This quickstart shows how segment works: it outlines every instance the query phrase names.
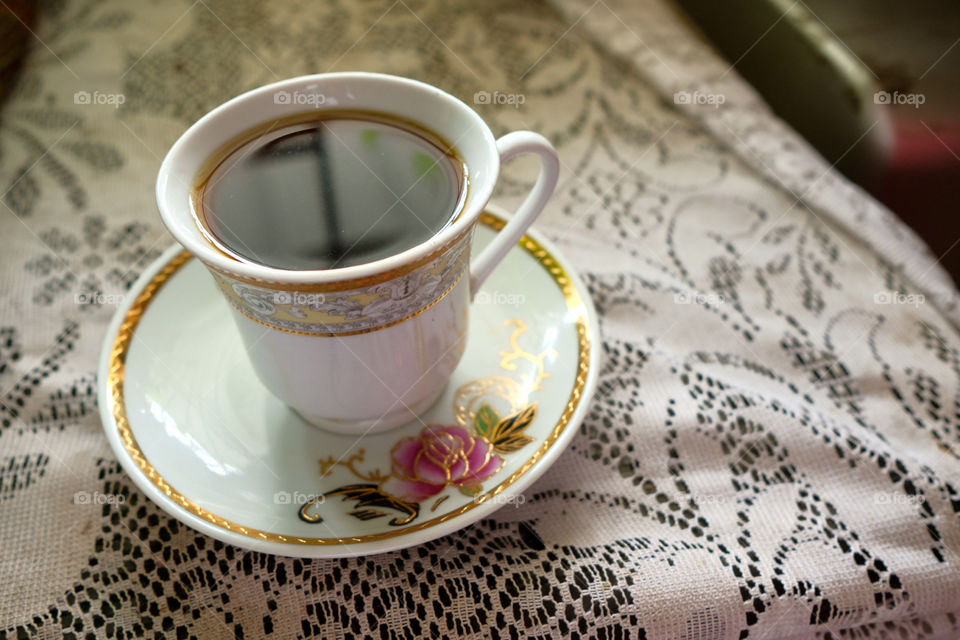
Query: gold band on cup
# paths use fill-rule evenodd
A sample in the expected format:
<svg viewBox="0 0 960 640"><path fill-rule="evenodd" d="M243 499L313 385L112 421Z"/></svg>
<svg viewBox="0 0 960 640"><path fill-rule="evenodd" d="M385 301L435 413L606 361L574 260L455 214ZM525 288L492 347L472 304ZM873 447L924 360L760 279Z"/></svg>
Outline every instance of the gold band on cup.
<svg viewBox="0 0 960 640"><path fill-rule="evenodd" d="M469 267L471 227L440 253L431 252L432 260L418 260L416 269L405 265L401 273L396 269L363 279L360 287L357 280L349 281L351 288L343 289L339 281L335 290L316 291L316 285L263 283L251 284L246 279L217 270L212 271L215 282L234 309L251 320L266 327L293 334L313 336L343 336L363 334L393 326L422 313L435 305L453 290Z"/></svg>

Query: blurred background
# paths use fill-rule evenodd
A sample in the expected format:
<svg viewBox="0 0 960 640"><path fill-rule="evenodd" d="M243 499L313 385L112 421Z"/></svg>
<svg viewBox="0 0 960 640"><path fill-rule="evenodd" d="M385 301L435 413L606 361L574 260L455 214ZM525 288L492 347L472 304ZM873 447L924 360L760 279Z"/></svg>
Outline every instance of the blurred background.
<svg viewBox="0 0 960 640"><path fill-rule="evenodd" d="M810 142L832 164L898 214L923 237L957 283L960 279L960 251L954 247L960 235L958 192L960 176L960 4L952 0L803 0L728 0L721 3L710 0L677 0L721 53L759 91L774 110Z"/></svg>

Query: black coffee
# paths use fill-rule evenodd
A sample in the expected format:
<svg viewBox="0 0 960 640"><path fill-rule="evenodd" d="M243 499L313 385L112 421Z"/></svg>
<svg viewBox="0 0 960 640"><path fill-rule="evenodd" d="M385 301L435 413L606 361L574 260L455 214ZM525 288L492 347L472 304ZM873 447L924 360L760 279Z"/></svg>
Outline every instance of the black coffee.
<svg viewBox="0 0 960 640"><path fill-rule="evenodd" d="M455 219L465 199L465 167L450 147L427 131L378 115L356 112L313 116L311 120L259 127L220 155L219 161L195 190L194 198L199 220L215 244L247 260L272 267L292 270L331 269L366 263L398 253L428 239Z"/></svg>

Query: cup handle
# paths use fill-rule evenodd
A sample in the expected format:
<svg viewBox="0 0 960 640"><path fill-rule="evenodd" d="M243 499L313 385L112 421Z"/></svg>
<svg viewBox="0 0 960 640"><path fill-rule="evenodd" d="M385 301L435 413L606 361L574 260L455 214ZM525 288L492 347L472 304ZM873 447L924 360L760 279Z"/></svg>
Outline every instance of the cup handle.
<svg viewBox="0 0 960 640"><path fill-rule="evenodd" d="M553 192L559 177L559 161L556 151L549 141L541 135L530 131L515 131L507 134L499 138L496 143L502 165L514 157L524 153L534 153L541 157L541 169L536 182L526 199L515 212L510 220L491 242L471 264L471 301L482 284L497 265L516 244L527 229L542 211Z"/></svg>

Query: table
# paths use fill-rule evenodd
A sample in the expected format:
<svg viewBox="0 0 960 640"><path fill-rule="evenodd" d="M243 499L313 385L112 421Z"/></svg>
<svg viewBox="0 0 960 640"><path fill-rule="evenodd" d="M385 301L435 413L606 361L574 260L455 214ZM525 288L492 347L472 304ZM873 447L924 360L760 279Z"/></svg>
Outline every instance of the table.
<svg viewBox="0 0 960 640"><path fill-rule="evenodd" d="M659 0L465 3L434 0L332 4L204 0L137 4L108 1L52 3L41 15L21 79L3 108L0 131L1 257L0 357L0 637L314 637L827 638L954 638L960 636L960 477L957 387L960 370L957 292L921 242L898 219L833 170L778 119L670 3ZM138 274L171 242L156 216L152 184L165 150L191 122L232 95L279 78L340 68L398 73L431 82L473 104L498 134L527 127L551 137L564 167L555 199L537 226L580 268L601 315L605 359L593 407L568 451L527 493L522 508L507 508L457 534L399 552L358 559L302 561L263 555L223 545L170 520L133 487L106 446L95 404L95 363L108 318ZM509 207L526 193L536 167L519 162L510 166L496 199ZM111 504L86 504L77 494L120 496ZM479 92L513 98L485 101Z"/></svg>

